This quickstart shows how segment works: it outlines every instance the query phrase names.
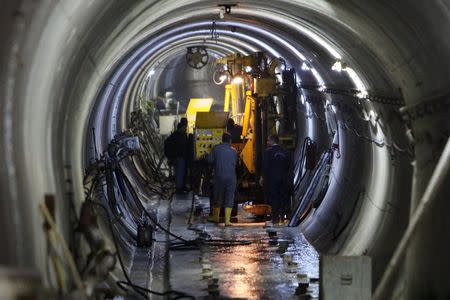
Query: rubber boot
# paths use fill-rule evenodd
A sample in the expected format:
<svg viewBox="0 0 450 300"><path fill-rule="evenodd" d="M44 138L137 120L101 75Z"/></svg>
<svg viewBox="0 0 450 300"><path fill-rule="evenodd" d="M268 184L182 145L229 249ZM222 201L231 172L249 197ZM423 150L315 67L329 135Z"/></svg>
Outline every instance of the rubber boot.
<svg viewBox="0 0 450 300"><path fill-rule="evenodd" d="M225 226L230 226L232 225L230 221L231 214L232 210L232 208L230 208L226 207L225 210Z"/></svg>
<svg viewBox="0 0 450 300"><path fill-rule="evenodd" d="M212 222L219 223L220 219L220 206L219 208L215 207L213 207L213 215L208 217L208 221Z"/></svg>

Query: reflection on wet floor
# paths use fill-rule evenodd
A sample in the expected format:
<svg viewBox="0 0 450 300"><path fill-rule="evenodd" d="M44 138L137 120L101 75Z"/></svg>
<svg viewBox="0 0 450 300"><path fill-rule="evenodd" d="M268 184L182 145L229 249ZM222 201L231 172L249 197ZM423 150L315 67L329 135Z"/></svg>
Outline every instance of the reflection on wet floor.
<svg viewBox="0 0 450 300"><path fill-rule="evenodd" d="M197 232L206 231L213 239L220 239L236 241L247 240L253 242L249 245L227 246L204 246L199 250L170 251L169 269L170 288L188 293L198 298L223 299L299 299L297 294L299 282L308 282L309 286L307 292L314 298L318 297L319 290L317 280L319 273L319 256L312 246L305 240L297 228L282 227L264 228L262 223L252 226L244 226L220 227L208 222L204 223L205 218L204 214L191 219L193 225ZM186 228L192 202L186 196L185 199L174 199L171 206L172 210L171 231L189 239L197 237L197 233ZM205 198L195 201L207 207L208 200ZM313 279L313 283L309 283L309 278Z"/></svg>

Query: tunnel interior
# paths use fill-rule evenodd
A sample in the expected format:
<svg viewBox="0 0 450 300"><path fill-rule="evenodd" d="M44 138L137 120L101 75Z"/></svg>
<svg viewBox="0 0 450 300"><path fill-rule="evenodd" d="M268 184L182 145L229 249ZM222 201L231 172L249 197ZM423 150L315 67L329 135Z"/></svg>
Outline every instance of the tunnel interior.
<svg viewBox="0 0 450 300"><path fill-rule="evenodd" d="M85 174L89 168L108 148L112 140L130 127L132 112L142 109L146 101L170 94L184 112L190 98L214 98L213 110L220 110L223 104L224 86L213 82L215 59L235 53L246 55L259 51L265 52L270 59L282 58L287 68L295 68L298 92L296 103L296 158L298 163L304 142L310 138L317 146L317 160L322 153L331 153L328 184L319 205L311 210L296 228L321 255L366 255L372 258L372 286L377 286L408 224L409 216L418 203L448 136L449 126L445 105L420 113L421 103L446 101L448 70L441 63L449 60L449 41L442 38L444 25L450 22L448 4L438 0L429 3L334 1L137 1L88 1L25 2L6 1L2 10L1 36L7 46L1 50L2 134L4 146L0 149L1 187L7 201L2 202L1 230L7 245L2 251L2 264L44 271L46 251L42 220L37 207L44 195L53 194L57 200L55 221L67 240L73 242L74 222L85 198ZM145 179L148 175L133 160L124 162L124 172L143 206L156 196L146 185ZM208 51L209 63L201 69L191 68L186 62L186 48L202 45ZM125 237L137 230L130 213L124 213L120 234L125 260L129 241ZM428 274L440 264L423 261L406 274ZM424 286L417 275L405 275L410 295ZM439 295L447 293L437 279L424 285ZM108 220L102 219L101 233L110 245L113 241L107 228ZM294 186L300 183L303 168L296 168ZM437 251L445 253L446 245L438 243ZM450 226L443 221L442 233ZM294 193L298 202L303 195Z"/></svg>

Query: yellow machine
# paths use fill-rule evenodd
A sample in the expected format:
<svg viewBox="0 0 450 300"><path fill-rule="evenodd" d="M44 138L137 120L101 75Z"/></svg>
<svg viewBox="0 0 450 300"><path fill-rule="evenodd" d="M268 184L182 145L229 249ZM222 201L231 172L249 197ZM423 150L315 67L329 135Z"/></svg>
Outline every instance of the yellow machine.
<svg viewBox="0 0 450 300"><path fill-rule="evenodd" d="M211 108L212 104L214 100L213 98L191 98L188 105L186 112L186 117L188 121L188 131L189 133L193 133L194 126L196 121L196 116L197 112L209 112Z"/></svg>
<svg viewBox="0 0 450 300"><path fill-rule="evenodd" d="M264 52L257 52L247 56L242 56L238 54L233 54L215 61L218 67L222 66L222 76L227 76L229 80L225 87L224 112L230 112L231 105L231 117L238 126L242 127L240 143L234 143L234 147L238 150L245 169L240 171L240 188L250 189L254 192L246 194L256 194L257 198L261 198L261 188L258 183L261 175L262 159L266 144L267 137L271 134L278 133L281 140L294 145L294 117L290 116L289 110L295 111L296 92L295 73L293 69L286 71L282 70L282 77L277 73L284 62L276 58L269 62ZM278 82L281 77L283 82ZM293 92L295 87L295 95Z"/></svg>
<svg viewBox="0 0 450 300"><path fill-rule="evenodd" d="M195 127L194 134L194 153L195 159L199 159L205 155L210 153L213 146L221 143L222 139L222 135L225 130L226 123L228 118L228 113L224 112L197 112L196 117Z"/></svg>
<svg viewBox="0 0 450 300"><path fill-rule="evenodd" d="M243 126L241 135L243 145L240 149L240 155L248 172L252 174L260 175L261 153L268 134L275 133L275 118L273 116L277 113L270 104L274 100L269 98L277 93L277 80L275 72L276 68L280 65L281 61L277 59L272 60L270 64L267 64L267 58L263 52L258 52L248 56L242 56L239 54L235 54L216 60L216 64L226 66L226 71L231 78L230 83L226 84L225 88L224 111L229 112L231 103L231 117L237 125Z"/></svg>

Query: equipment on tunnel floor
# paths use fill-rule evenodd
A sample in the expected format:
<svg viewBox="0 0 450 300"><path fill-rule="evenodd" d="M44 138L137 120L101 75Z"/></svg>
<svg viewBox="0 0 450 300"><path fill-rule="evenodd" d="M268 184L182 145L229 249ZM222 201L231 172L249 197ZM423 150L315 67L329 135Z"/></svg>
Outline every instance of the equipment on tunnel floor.
<svg viewBox="0 0 450 300"><path fill-rule="evenodd" d="M247 245L252 242L241 240L228 240L212 239L206 236L202 236L194 240L187 240L171 232L159 224L156 219L143 207L138 195L122 169L120 162L126 160L132 152L128 152L120 147L121 143L115 139L100 160L90 167L84 181L86 185L86 203L83 207L82 217L80 217L84 229L90 228L88 232L96 232L92 228L96 224L95 215L92 210L96 206L101 208L105 213L111 236L115 246L118 260L126 281L121 281L117 283L126 293L130 292L126 287L131 287L133 291L147 299L146 292L162 296L167 295L173 295L174 297L191 298L188 294L176 291L156 292L134 284L127 273L123 260L117 235L129 234L132 239L137 239L137 246L151 246L152 236L148 233L153 232L152 226L157 227L175 238L178 242L171 242L169 250L196 249L203 245L218 246L228 246ZM109 273L115 258L104 251L99 251L91 259L87 259L85 273L88 279L87 284L95 286L104 279L105 274ZM102 241L97 239L94 233L89 240L93 240L93 249L101 248ZM151 221L152 225L146 224L146 217ZM137 230L133 233L133 222Z"/></svg>
<svg viewBox="0 0 450 300"><path fill-rule="evenodd" d="M139 224L137 230L137 247L141 248L150 247L152 246L153 240L153 230L154 230L152 226L146 222L143 223L145 224Z"/></svg>
<svg viewBox="0 0 450 300"><path fill-rule="evenodd" d="M173 294L189 298L187 294L175 291L169 291L161 293L149 290L132 283L125 268L116 235L120 233L128 234L137 241L137 246L151 246L153 230L152 226L147 223L146 218L150 219L156 227L168 232L165 228L158 224L156 220L143 206L136 192L120 166L120 162L128 157L133 152L128 152L121 148L117 140L113 140L100 160L94 165L90 167L84 181L86 185L86 200L82 210L81 227L88 232L96 232L91 229L96 222L92 210L94 206L102 208L106 215L106 218L119 262L126 280L125 284L129 286L138 294L147 299L145 292L161 295ZM106 251L97 252L93 255L91 251L86 260L84 271L87 277L87 284L94 286L103 281L115 263L115 258ZM92 250L97 247L104 244L96 239L88 238L94 241ZM132 223L136 226L136 231L132 232Z"/></svg>
<svg viewBox="0 0 450 300"><path fill-rule="evenodd" d="M242 207L243 207L243 210L247 213L252 214L256 217L264 217L271 214L272 213L272 209L270 205L264 204L256 204L244 203Z"/></svg>
<svg viewBox="0 0 450 300"><path fill-rule="evenodd" d="M264 52L257 52L247 56L243 56L237 53L216 60L217 71L227 77L229 81L225 88L224 111L229 112L231 107L231 117L237 125L241 127L241 140L232 144L238 150L241 162L238 173L238 197L240 202L249 201L256 203L264 202L263 192L259 181L263 156L267 138L270 134L279 133L283 145L291 149L295 149L295 133L297 91L295 69L286 70L285 64L282 59L275 58L270 61ZM282 82L277 79L280 71Z"/></svg>
<svg viewBox="0 0 450 300"><path fill-rule="evenodd" d="M197 112L195 121L194 140L194 158L198 160L211 152L212 148L216 145L221 143L222 139L222 134L224 133L228 117L228 113L222 112Z"/></svg>
<svg viewBox="0 0 450 300"><path fill-rule="evenodd" d="M121 141L123 139L129 140L127 134L117 136L109 145L102 158L89 168L85 177L86 200L98 199L98 203L106 203L112 215L123 225L123 229L135 240L137 239L137 227L144 224L146 220L141 217L144 213L149 219L150 217L135 191L133 186L124 172L121 162L137 154L136 150L124 147ZM82 210L83 222L90 221L91 217L85 217L87 209ZM93 228L92 224L87 224L81 228ZM82 207L87 207L87 204Z"/></svg>
<svg viewBox="0 0 450 300"><path fill-rule="evenodd" d="M205 47L203 46L194 46L192 47L188 47L187 49L186 58L187 64L191 67L195 69L200 69L204 67L208 62L209 58L208 52L207 52Z"/></svg>
<svg viewBox="0 0 450 300"><path fill-rule="evenodd" d="M213 184L212 171L205 158L211 151L214 146L221 143L223 134L225 130L226 121L228 117L228 114L224 112L197 112L194 131L194 157L192 177L193 190L196 193L210 196L210 200L212 197L212 188Z"/></svg>

